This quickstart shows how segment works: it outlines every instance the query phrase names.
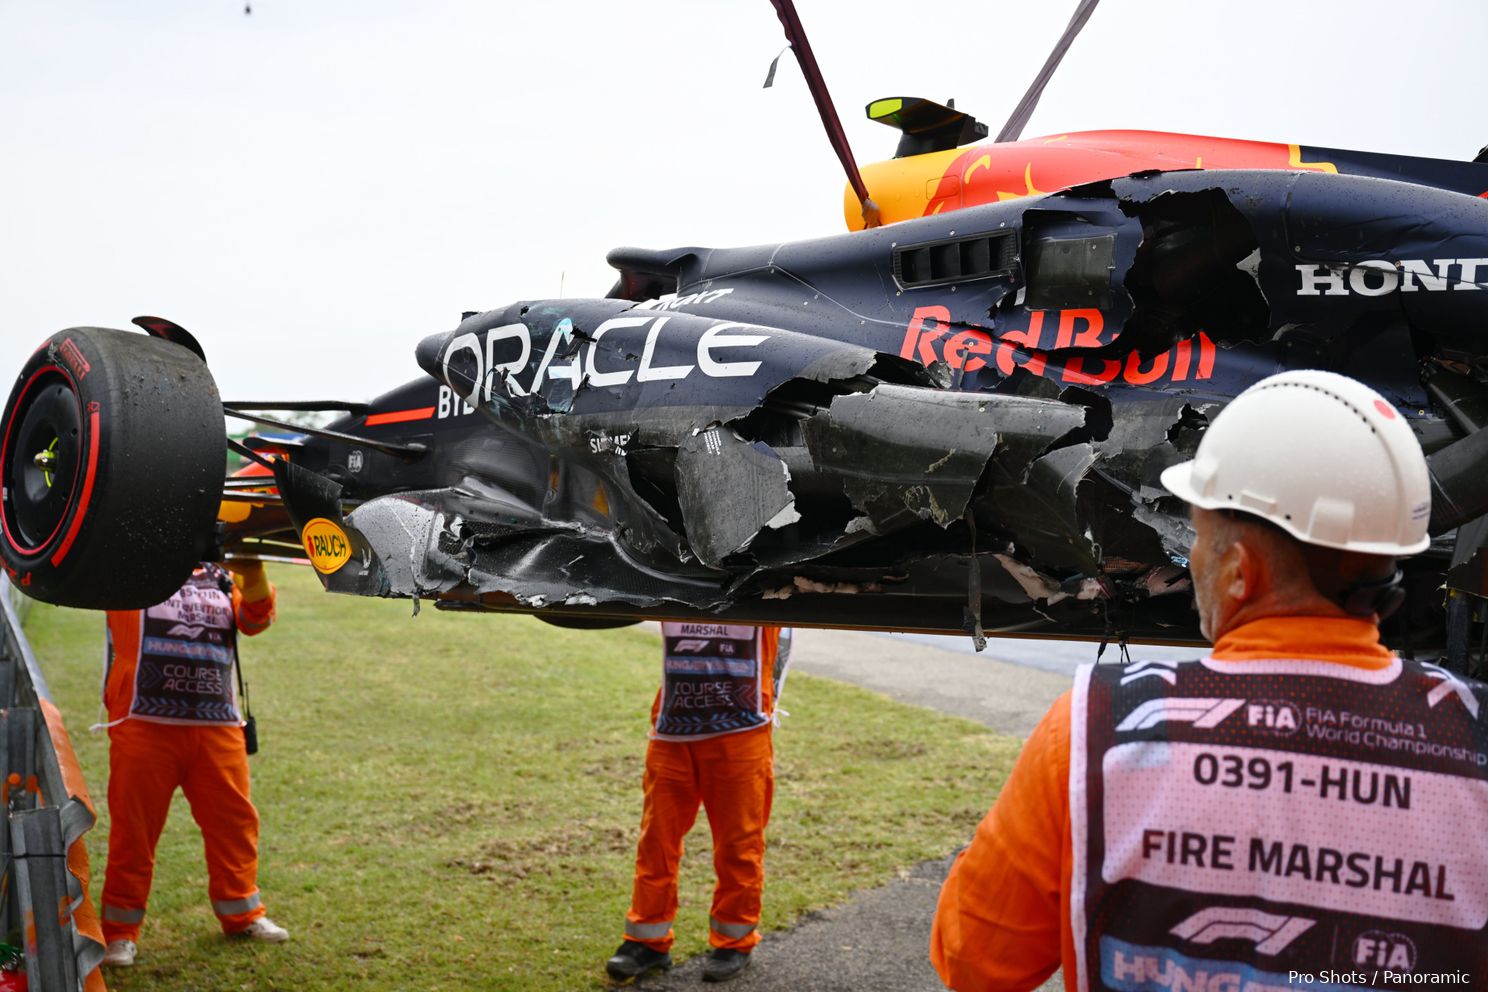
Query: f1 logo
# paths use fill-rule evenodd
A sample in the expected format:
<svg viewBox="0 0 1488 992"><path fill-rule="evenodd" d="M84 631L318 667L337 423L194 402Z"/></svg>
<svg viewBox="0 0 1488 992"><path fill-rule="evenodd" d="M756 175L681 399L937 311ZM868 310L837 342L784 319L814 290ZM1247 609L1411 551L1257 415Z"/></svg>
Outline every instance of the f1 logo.
<svg viewBox="0 0 1488 992"><path fill-rule="evenodd" d="M1239 939L1252 942L1259 954L1278 955L1298 937L1312 927L1317 921L1302 917L1288 917L1242 907L1210 907L1191 916L1169 931L1182 939L1198 944L1210 944L1223 939Z"/></svg>
<svg viewBox="0 0 1488 992"><path fill-rule="evenodd" d="M1245 704L1246 700L1231 698L1183 698L1161 697L1141 704L1131 711L1115 729L1119 732L1125 732L1145 730L1165 722L1191 723L1195 728L1212 729Z"/></svg>
<svg viewBox="0 0 1488 992"><path fill-rule="evenodd" d="M680 654L693 653L697 653L706 649L711 642L707 639L681 639L675 642L674 651Z"/></svg>

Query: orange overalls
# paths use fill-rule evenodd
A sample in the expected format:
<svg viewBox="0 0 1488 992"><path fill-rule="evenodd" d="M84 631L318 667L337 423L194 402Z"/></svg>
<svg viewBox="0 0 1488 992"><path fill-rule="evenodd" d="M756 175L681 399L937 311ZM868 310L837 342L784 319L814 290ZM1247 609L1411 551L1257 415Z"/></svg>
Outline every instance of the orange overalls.
<svg viewBox="0 0 1488 992"><path fill-rule="evenodd" d="M664 953L672 947L679 869L684 837L693 826L700 804L706 809L713 840L716 879L710 916L710 945L747 951L757 945L764 874L765 831L773 798L772 723L789 653L789 633L777 628L722 624L664 622L664 680L652 710L652 728L643 783L644 804L631 906L626 918L625 937Z"/></svg>
<svg viewBox="0 0 1488 992"><path fill-rule="evenodd" d="M265 914L256 882L259 817L250 800L249 768L235 691L236 633L256 635L272 623L275 603L272 587L250 590L250 601L219 565L204 565L166 602L142 611L108 612L108 653L104 692L110 727L109 846L101 912L105 941L136 940L145 915L157 844L176 788L181 788L202 831L209 878L209 898L225 933L237 933Z"/></svg>

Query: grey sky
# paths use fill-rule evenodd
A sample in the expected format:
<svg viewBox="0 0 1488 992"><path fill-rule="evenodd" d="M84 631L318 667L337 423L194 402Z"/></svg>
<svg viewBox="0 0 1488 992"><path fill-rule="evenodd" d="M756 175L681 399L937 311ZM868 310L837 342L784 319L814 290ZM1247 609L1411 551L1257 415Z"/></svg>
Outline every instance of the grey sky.
<svg viewBox="0 0 1488 992"><path fill-rule="evenodd" d="M123 326L137 313L156 313L184 324L202 339L225 397L365 399L420 374L411 353L420 336L451 327L462 311L563 294L602 295L613 279L602 258L613 245L747 244L840 232L843 181L794 64L786 58L774 90L759 85L783 38L768 0L509 3L361 0L257 0L246 17L240 0L0 0L0 381L7 389L27 352L53 330L76 324ZM1027 136L1111 127L1145 128L1468 159L1488 138L1476 97L1485 84L1476 47L1488 34L1488 5L1479 0L1323 3L1317 0L1103 0L1034 114ZM1069 17L1074 0L889 3L882 0L797 0L860 162L891 155L895 134L862 118L868 100L891 95L951 96L997 130Z"/></svg>

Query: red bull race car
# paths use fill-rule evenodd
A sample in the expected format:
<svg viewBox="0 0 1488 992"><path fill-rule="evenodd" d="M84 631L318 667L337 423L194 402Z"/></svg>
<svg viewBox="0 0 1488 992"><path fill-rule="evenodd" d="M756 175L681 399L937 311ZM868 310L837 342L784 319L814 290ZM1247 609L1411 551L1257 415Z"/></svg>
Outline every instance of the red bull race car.
<svg viewBox="0 0 1488 992"><path fill-rule="evenodd" d="M1284 368L1328 368L1368 382L1406 415L1429 458L1434 489L1431 550L1405 563L1406 604L1389 631L1396 641L1464 658L1483 621L1488 501L1488 164L1148 132L1093 132L971 145L987 131L967 114L923 100L897 98L871 103L868 114L900 131L899 155L862 173L883 222L867 230L850 191L847 232L807 241L736 248L615 249L608 257L619 278L606 298L518 301L410 340L418 373L371 401L288 404L335 416L326 426L231 444L273 478L225 478L224 413L278 428L285 405L220 400L200 345L169 320L139 318L144 333L95 328L61 330L36 349L14 385L0 422L0 553L15 582L39 599L83 607L132 608L163 599L204 555L308 559L329 591L434 601L440 608L530 613L559 624L601 627L661 616L929 631L1188 641L1199 638L1185 574L1190 535L1184 507L1157 483L1162 468L1190 456L1212 415L1252 382Z"/></svg>

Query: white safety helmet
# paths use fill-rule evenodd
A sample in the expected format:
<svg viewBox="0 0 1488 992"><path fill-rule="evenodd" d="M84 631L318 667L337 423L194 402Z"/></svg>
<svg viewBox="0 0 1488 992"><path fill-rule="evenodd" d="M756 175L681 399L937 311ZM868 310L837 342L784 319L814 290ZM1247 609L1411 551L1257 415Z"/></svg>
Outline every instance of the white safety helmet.
<svg viewBox="0 0 1488 992"><path fill-rule="evenodd" d="M1420 552L1429 545L1430 483L1424 455L1411 429L1395 408L1369 387L1344 375L1318 370L1297 370L1271 376L1247 388L1219 413L1201 439L1193 460L1166 468L1160 479L1168 490L1193 505L1210 510L1233 509L1260 516L1308 544L1384 556L1401 556Z"/></svg>

